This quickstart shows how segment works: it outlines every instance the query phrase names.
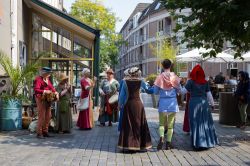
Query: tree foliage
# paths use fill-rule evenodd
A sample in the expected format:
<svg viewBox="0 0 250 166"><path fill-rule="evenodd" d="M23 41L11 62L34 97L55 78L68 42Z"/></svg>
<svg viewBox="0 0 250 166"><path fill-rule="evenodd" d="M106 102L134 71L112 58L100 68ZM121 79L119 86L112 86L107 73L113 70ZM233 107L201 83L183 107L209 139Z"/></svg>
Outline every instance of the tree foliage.
<svg viewBox="0 0 250 166"><path fill-rule="evenodd" d="M100 53L100 59L101 57L100 66L102 70L106 64L110 66L117 64L118 54L118 49L117 45L118 45L121 38L115 33L115 25L118 20L113 12L108 9L104 7L100 1L96 1L94 2L90 0L76 0L72 5L70 14L81 21L90 26L96 29L100 29L101 31Z"/></svg>
<svg viewBox="0 0 250 166"><path fill-rule="evenodd" d="M171 42L169 38L163 38L157 37L156 41L156 45L150 44L149 46L151 50L153 55L157 57L158 61L158 65L161 65L161 61L165 59L169 59L172 60L173 63L176 64L176 57L178 50L178 48L174 46ZM173 67L172 70L176 72L177 70L176 66L175 65L171 66Z"/></svg>
<svg viewBox="0 0 250 166"><path fill-rule="evenodd" d="M210 52L210 56L215 56L217 53L222 51L225 43L225 41L229 41L233 46L234 51L236 51L235 58L241 56L241 54L250 50L250 4L249 0L161 0L169 12L170 10L173 15L175 19L182 18L183 24L177 24L175 31L182 29L184 33L184 38L181 42L188 42L188 47L193 48L198 48L202 47L207 48L212 48L215 50ZM191 13L187 15L182 14L183 9L190 9Z"/></svg>
<svg viewBox="0 0 250 166"><path fill-rule="evenodd" d="M160 61L164 59L172 59L170 60L175 61L176 58L177 48L174 47L171 43L169 39L167 38L159 39L159 37L156 41L156 46L154 46L151 44L149 45L152 52L159 60Z"/></svg>

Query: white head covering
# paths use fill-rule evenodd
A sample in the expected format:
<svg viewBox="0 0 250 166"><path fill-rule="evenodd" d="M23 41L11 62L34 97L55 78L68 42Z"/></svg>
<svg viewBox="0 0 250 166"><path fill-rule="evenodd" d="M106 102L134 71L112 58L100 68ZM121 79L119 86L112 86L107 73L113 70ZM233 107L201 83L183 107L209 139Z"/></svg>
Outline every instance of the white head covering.
<svg viewBox="0 0 250 166"><path fill-rule="evenodd" d="M98 75L101 77L105 77L106 79L107 75L106 72L103 72Z"/></svg>
<svg viewBox="0 0 250 166"><path fill-rule="evenodd" d="M83 68L82 73L83 74L90 73L90 70L87 68Z"/></svg>
<svg viewBox="0 0 250 166"><path fill-rule="evenodd" d="M130 76L129 71L130 69L129 68L124 71L124 76Z"/></svg>
<svg viewBox="0 0 250 166"><path fill-rule="evenodd" d="M137 67L132 67L129 71L130 76L135 77L136 77L140 78L141 76L141 72L139 68Z"/></svg>

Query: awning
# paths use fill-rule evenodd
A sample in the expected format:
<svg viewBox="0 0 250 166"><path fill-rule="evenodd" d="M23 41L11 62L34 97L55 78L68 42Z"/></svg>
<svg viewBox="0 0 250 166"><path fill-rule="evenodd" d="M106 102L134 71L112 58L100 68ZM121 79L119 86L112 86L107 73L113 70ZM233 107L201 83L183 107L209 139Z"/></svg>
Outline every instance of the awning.
<svg viewBox="0 0 250 166"><path fill-rule="evenodd" d="M51 6L50 5L39 0L25 0L26 3L28 7L50 18L50 20L57 22L59 22L70 29L82 34L86 37L90 39L94 40L96 36L100 37L100 30L97 30L81 22L67 14Z"/></svg>

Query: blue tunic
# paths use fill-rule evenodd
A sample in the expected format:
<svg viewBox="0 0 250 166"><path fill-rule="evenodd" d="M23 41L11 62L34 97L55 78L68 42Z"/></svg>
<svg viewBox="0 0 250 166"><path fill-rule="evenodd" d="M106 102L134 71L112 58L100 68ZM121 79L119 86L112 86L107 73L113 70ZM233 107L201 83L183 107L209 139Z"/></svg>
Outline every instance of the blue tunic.
<svg viewBox="0 0 250 166"><path fill-rule="evenodd" d="M118 105L120 109L119 122L118 127L118 131L122 130L121 129L123 114L124 106L126 103L128 96L128 92L127 87L125 81L126 80L121 80L120 83L120 88L118 101ZM141 81L141 90L145 90L146 93L152 94L154 91L155 90L143 81Z"/></svg>
<svg viewBox="0 0 250 166"><path fill-rule="evenodd" d="M173 88L169 90L164 90L159 87L155 85L154 86L154 94L159 94L159 104L158 111L161 112L179 112L179 109L176 96L178 89Z"/></svg>
<svg viewBox="0 0 250 166"><path fill-rule="evenodd" d="M198 84L193 81L194 80L189 80L186 85L185 88L190 92L189 111L189 119L191 135L191 143L194 148L207 148L214 147L217 143L218 145L218 140L216 134L212 116L211 111L210 113L206 92L210 91L208 83L202 84Z"/></svg>

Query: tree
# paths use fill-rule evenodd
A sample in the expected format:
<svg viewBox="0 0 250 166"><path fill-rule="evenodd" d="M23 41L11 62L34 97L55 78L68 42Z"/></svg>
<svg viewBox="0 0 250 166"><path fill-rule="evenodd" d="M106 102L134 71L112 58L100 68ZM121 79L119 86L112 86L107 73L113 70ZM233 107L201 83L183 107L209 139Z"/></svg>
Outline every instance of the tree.
<svg viewBox="0 0 250 166"><path fill-rule="evenodd" d="M158 38L156 41L156 46L154 46L151 44L149 45L151 50L153 54L154 55L160 60L166 59L170 59L174 61L176 58L177 49L173 46L168 38L164 38L162 39Z"/></svg>
<svg viewBox="0 0 250 166"><path fill-rule="evenodd" d="M103 6L98 0L94 2L90 0L76 0L72 5L70 14L74 17L78 19L88 25L96 29L100 29L101 31L100 53L100 59L101 57L100 65L101 71L105 66L105 64L112 66L116 64L117 64L118 60L118 45L120 40L120 36L115 33L115 25L117 20L119 19L115 17L115 14L108 9Z"/></svg>
<svg viewBox="0 0 250 166"><path fill-rule="evenodd" d="M164 59L168 59L172 60L173 63L176 63L176 55L178 51L178 50L171 42L169 38L163 38L157 37L156 40L156 45L150 44L149 46L151 50L153 55L157 57L158 61L158 65L160 65L160 61ZM175 65L173 70L176 72L177 70L176 66Z"/></svg>
<svg viewBox="0 0 250 166"><path fill-rule="evenodd" d="M177 24L175 31L182 29L184 33L184 37L181 43L188 42L188 47L193 48L198 48L202 47L207 48L213 48L213 50L203 56L216 56L216 53L221 52L226 41L230 41L233 46L234 51L236 51L234 57L241 57L241 54L250 50L250 4L249 0L161 0L167 10L171 11L171 12L175 19L181 18L183 22L182 24ZM191 11L190 15L185 15L180 12L184 9L190 9Z"/></svg>

